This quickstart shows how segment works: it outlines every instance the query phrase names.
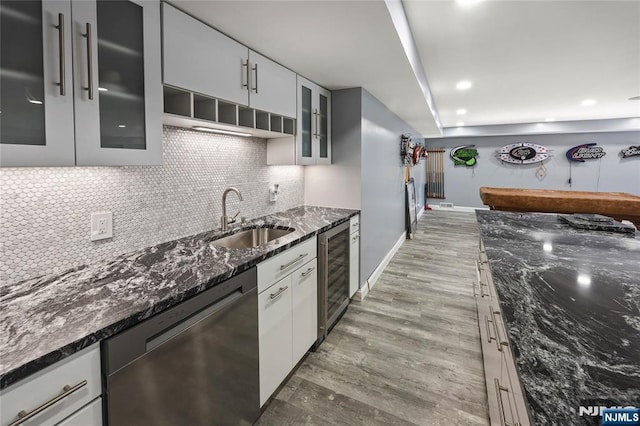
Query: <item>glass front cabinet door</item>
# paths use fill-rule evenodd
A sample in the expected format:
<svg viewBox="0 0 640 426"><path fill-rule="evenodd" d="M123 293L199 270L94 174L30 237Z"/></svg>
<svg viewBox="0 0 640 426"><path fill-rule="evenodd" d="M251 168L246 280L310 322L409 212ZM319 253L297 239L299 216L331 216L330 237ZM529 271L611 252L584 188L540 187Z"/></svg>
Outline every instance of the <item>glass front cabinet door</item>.
<svg viewBox="0 0 640 426"><path fill-rule="evenodd" d="M4 1L0 3L1 30L0 95L0 166L127 165L153 165L162 163L162 97L160 49L160 6L157 0L130 1L126 0Z"/></svg>
<svg viewBox="0 0 640 426"><path fill-rule="evenodd" d="M331 135L330 118L331 92L310 81L298 76L298 112L296 144L296 164L302 165L331 164Z"/></svg>

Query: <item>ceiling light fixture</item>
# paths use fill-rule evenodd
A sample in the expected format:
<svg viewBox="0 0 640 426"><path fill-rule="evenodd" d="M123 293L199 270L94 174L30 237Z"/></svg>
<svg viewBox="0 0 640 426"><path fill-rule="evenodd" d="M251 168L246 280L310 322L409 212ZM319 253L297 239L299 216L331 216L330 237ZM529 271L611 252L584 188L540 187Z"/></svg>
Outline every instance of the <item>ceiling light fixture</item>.
<svg viewBox="0 0 640 426"><path fill-rule="evenodd" d="M463 6L467 6L474 5L483 1L484 0L456 0L457 3Z"/></svg>
<svg viewBox="0 0 640 426"><path fill-rule="evenodd" d="M118 127L121 128L126 128L126 125L123 124L119 124Z"/></svg>
<svg viewBox="0 0 640 426"><path fill-rule="evenodd" d="M98 91L102 92L106 92L109 90L106 88L102 87L98 87Z"/></svg>
<svg viewBox="0 0 640 426"><path fill-rule="evenodd" d="M459 81L456 85L456 89L459 90L466 90L472 87L472 83L470 81L462 80L464 81Z"/></svg>
<svg viewBox="0 0 640 426"><path fill-rule="evenodd" d="M240 136L246 137L253 136L249 133L232 131L207 127L201 126L193 126L192 129L194 130L208 132L212 133L229 135Z"/></svg>
<svg viewBox="0 0 640 426"><path fill-rule="evenodd" d="M464 126L464 122L457 122L456 125L458 127L462 127Z"/></svg>
<svg viewBox="0 0 640 426"><path fill-rule="evenodd" d="M467 111L466 109L458 109L457 111L456 109L456 114L459 115L464 115L468 112Z"/></svg>
<svg viewBox="0 0 640 426"><path fill-rule="evenodd" d="M592 99L585 99L587 100L583 100L581 104L583 106L592 106L596 104L596 100Z"/></svg>
<svg viewBox="0 0 640 426"><path fill-rule="evenodd" d="M640 95L638 96L631 97L627 100L640 100Z"/></svg>
<svg viewBox="0 0 640 426"><path fill-rule="evenodd" d="M544 120L547 122L554 122L555 120L555 118L551 117L549 117Z"/></svg>
<svg viewBox="0 0 640 426"><path fill-rule="evenodd" d="M34 104L38 105L42 105L43 103L42 101L34 99L28 99L28 102Z"/></svg>

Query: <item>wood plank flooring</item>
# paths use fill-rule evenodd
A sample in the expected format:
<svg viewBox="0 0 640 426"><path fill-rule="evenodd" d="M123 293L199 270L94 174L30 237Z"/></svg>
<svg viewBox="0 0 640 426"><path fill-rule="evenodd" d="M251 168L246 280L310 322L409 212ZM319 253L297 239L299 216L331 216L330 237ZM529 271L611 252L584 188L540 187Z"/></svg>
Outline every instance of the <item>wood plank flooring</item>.
<svg viewBox="0 0 640 426"><path fill-rule="evenodd" d="M489 425L488 411L473 285L476 278L475 260L478 256L478 227L474 213L437 210L427 212L421 217L415 239L406 241L392 260L364 302L352 302L347 312L317 352L309 355L264 411L257 424L264 425Z"/></svg>

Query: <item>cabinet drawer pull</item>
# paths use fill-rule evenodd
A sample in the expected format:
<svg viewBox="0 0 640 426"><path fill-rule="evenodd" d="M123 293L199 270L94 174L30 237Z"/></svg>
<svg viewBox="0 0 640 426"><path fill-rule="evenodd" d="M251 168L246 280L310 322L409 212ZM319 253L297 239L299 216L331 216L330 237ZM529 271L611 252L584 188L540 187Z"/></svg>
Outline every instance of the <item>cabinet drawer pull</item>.
<svg viewBox="0 0 640 426"><path fill-rule="evenodd" d="M84 380L79 383L73 386L65 385L63 388L61 393L33 410L29 412L22 410L17 414L17 420L16 420L8 426L16 426L21 424L29 420L33 417L52 406L63 399L69 396L78 390L87 385L87 380Z"/></svg>
<svg viewBox="0 0 640 426"><path fill-rule="evenodd" d="M288 288L288 286L284 286L286 287L281 287L277 292L270 294L270 299L275 299L285 292Z"/></svg>
<svg viewBox="0 0 640 426"><path fill-rule="evenodd" d="M254 84L255 82L253 89L251 90L254 90L257 95L258 93L258 64L256 63L252 69L254 72L254 78L255 76Z"/></svg>
<svg viewBox="0 0 640 426"><path fill-rule="evenodd" d="M479 281L480 293L481 297L483 298L487 296L490 296L490 293L486 293L483 291L483 287L487 287L489 286L481 281Z"/></svg>
<svg viewBox="0 0 640 426"><path fill-rule="evenodd" d="M487 340L489 344L493 341L497 342L496 343L496 347L498 351L502 351L502 347L499 340L498 336L497 327L494 319L489 319L489 317L485 315L485 323L487 334ZM495 338L491 333L491 328L495 329L494 330ZM489 323L491 323L492 327L490 327Z"/></svg>
<svg viewBox="0 0 640 426"><path fill-rule="evenodd" d="M92 42L91 23L87 22L86 25L86 34L82 34L86 38L87 46L87 59L88 81L88 87L85 89L88 90L88 96L89 100L94 100L94 92L93 85L94 87L93 76L93 51Z"/></svg>
<svg viewBox="0 0 640 426"><path fill-rule="evenodd" d="M286 269L298 262L307 256L308 256L308 253L303 254L299 255L299 257L287 263L280 266L280 269L281 271Z"/></svg>
<svg viewBox="0 0 640 426"><path fill-rule="evenodd" d="M305 277L309 275L312 271L316 269L315 267L311 267L306 270L308 271L306 271L301 274L301 277Z"/></svg>
<svg viewBox="0 0 640 426"><path fill-rule="evenodd" d="M353 242L354 241L359 239L359 235L354 235L352 238Z"/></svg>
<svg viewBox="0 0 640 426"><path fill-rule="evenodd" d="M247 61L241 60L241 88L247 88L249 91L248 87L249 77L249 59L245 60ZM246 66L246 71L245 69Z"/></svg>
<svg viewBox="0 0 640 426"><path fill-rule="evenodd" d="M60 88L60 95L65 97L66 93L66 86L65 82L66 78L65 61L65 19L64 14L60 13L58 15L58 25L53 27L58 28L59 35L58 39L59 45L59 67L60 83L58 84Z"/></svg>
<svg viewBox="0 0 640 426"><path fill-rule="evenodd" d="M359 225L359 223L354 223L350 226L354 227L358 227Z"/></svg>

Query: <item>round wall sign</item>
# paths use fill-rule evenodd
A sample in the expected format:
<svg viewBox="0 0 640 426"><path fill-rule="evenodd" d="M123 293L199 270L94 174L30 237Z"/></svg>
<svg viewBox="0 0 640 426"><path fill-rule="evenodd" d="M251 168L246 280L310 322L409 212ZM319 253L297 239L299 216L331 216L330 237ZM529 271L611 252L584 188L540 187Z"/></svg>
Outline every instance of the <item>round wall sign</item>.
<svg viewBox="0 0 640 426"><path fill-rule="evenodd" d="M530 143L517 143L504 146L498 152L498 156L502 161L515 164L530 164L544 161L550 157L550 150L543 146Z"/></svg>

